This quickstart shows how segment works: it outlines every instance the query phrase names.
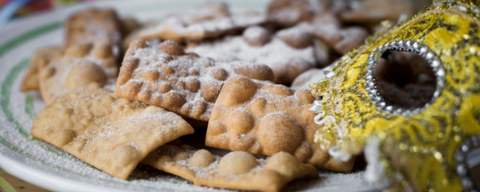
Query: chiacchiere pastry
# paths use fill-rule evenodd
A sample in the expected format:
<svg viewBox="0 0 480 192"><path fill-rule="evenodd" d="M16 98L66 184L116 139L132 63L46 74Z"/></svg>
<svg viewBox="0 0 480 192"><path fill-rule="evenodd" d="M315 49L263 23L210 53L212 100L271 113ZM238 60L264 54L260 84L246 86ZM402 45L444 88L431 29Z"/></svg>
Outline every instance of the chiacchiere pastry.
<svg viewBox="0 0 480 192"><path fill-rule="evenodd" d="M349 8L339 13L339 17L343 22L348 23L368 24L379 23L386 20L394 21L398 20L400 15L413 15L414 9L413 1L395 0L365 0L363 1L358 1L354 3L350 4Z"/></svg>
<svg viewBox="0 0 480 192"><path fill-rule="evenodd" d="M303 21L309 21L313 19L316 14L326 12L332 9L332 1L326 0L318 0L314 1L304 0L272 0L267 9L267 18L270 23L280 26L289 27L297 24Z"/></svg>
<svg viewBox="0 0 480 192"><path fill-rule="evenodd" d="M123 62L115 90L115 97L122 98L127 98L149 103L175 112L181 115L191 118L204 121L208 121L213 106L226 80L240 75L261 80L273 80L273 73L269 67L265 65L238 61L230 62L217 62L211 58L201 57L194 53L186 53L181 45L173 41L166 41L161 43L157 46L149 45L144 40L138 40L131 43Z"/></svg>
<svg viewBox="0 0 480 192"><path fill-rule="evenodd" d="M330 28L320 25L313 25L311 31L312 35L328 43L334 50L342 55L348 53L351 49L356 48L363 44L365 40L369 33L365 28L358 26L354 26L343 28L338 28L334 29Z"/></svg>
<svg viewBox="0 0 480 192"><path fill-rule="evenodd" d="M311 69L299 75L292 83L290 87L290 88L299 90L302 89L308 89L310 84L315 83L316 83L320 80L324 79L326 77L325 76L322 69L314 68L315 69Z"/></svg>
<svg viewBox="0 0 480 192"><path fill-rule="evenodd" d="M24 92L40 89L39 76L40 71L48 65L49 61L61 51L62 51L62 47L58 46L54 46L52 47L48 47L37 50L34 57L33 58L26 74L22 83L21 91Z"/></svg>
<svg viewBox="0 0 480 192"><path fill-rule="evenodd" d="M65 24L66 30L66 45L75 45L87 43L91 43L101 41L108 41L116 47L121 45L122 38L121 29L118 18L115 11L112 9L101 9L91 8L83 11L78 12L74 14L67 20ZM120 52L118 50L113 52Z"/></svg>
<svg viewBox="0 0 480 192"><path fill-rule="evenodd" d="M327 150L314 142L314 133L320 126L315 123L313 118L315 115L308 110L312 105L314 98L307 89L296 91L285 86L268 82L255 81L244 77L235 77L226 82L215 104L209 121L205 143L207 146L224 149L246 151L254 154L273 155L281 151L287 152L293 155L299 160L321 168L338 171L346 172L351 171L354 161L353 157L347 162L336 161L329 155ZM326 131L324 134L330 134Z"/></svg>
<svg viewBox="0 0 480 192"><path fill-rule="evenodd" d="M217 61L233 61L238 60L265 64L271 68L275 77L274 83L280 83L289 84L301 73L316 66L314 50L312 44L312 39L310 35L299 30L282 30L275 34L271 34L266 28L258 26L251 26L244 31L242 36L229 36L215 41L211 43L190 43L187 47L186 51L196 53L203 57L210 57Z"/></svg>
<svg viewBox="0 0 480 192"><path fill-rule="evenodd" d="M181 136L195 132L192 127L178 115L160 108L136 101L125 99L114 99L112 91L101 88L95 83L68 93L57 99L40 112L34 121L31 133L33 137L41 139L58 147L89 164L114 176L125 180L140 161L146 157L152 150Z"/></svg>
<svg viewBox="0 0 480 192"><path fill-rule="evenodd" d="M231 152L222 157L215 155L204 149L199 150L187 145L178 146L167 144L158 148L149 154L142 162L143 163L194 182L194 185L244 190L279 191L287 183L297 178L314 178L318 177L318 171L312 166L308 164L304 164L291 155L285 152L281 152L277 153L265 160L256 158L249 153L238 151Z"/></svg>
<svg viewBox="0 0 480 192"><path fill-rule="evenodd" d="M118 73L118 67L116 63L116 59L112 50L112 44L105 42L97 42L93 43L72 45L67 46L60 52L49 60L47 66L40 71L39 77L41 93L45 103L48 105L56 98L68 92L80 87L88 85L94 82L102 86L109 84L114 84Z"/></svg>
<svg viewBox="0 0 480 192"><path fill-rule="evenodd" d="M334 157L340 158L361 153L364 148L368 164L365 175L367 180L376 182L382 186L390 186L399 191L479 191L478 164L478 150L480 146L480 64L480 29L479 25L480 9L471 1L445 1L439 0L413 17L398 24L388 26L368 39L365 45L343 57L341 62L325 72L327 78L310 86L313 95L318 98L312 110L319 114L315 118L320 126L316 131L314 141L328 149ZM377 74L381 63L397 51L406 51L423 57L436 78L433 84L435 90L431 95L430 100L421 106L406 107L397 105L382 94L382 83ZM329 131L332 135L324 135Z"/></svg>
<svg viewBox="0 0 480 192"><path fill-rule="evenodd" d="M162 22L156 26L141 30L138 35L140 39L146 40L153 38L157 38L182 42L190 40L202 40L206 38L213 38L238 31L252 25L258 25L265 22L265 16L259 13L253 12L236 13L234 14L229 12L227 5L223 3L206 3L193 12L183 13L172 15L168 17Z"/></svg>

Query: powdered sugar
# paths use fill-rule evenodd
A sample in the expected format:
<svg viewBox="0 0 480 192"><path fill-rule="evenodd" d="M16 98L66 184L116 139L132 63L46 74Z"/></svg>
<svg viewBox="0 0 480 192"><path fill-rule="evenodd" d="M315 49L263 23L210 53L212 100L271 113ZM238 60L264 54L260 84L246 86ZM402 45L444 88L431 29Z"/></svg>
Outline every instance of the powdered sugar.
<svg viewBox="0 0 480 192"><path fill-rule="evenodd" d="M252 25L256 25L265 22L265 15L260 13L244 12L240 13L236 13L230 16L229 14L219 14L214 12L210 12L207 14L201 11L199 12L190 12L182 14L173 15L167 18L161 23L154 27L143 30L139 33L139 38L146 39L153 37L172 40L183 41L184 39L195 40L199 40L208 37L215 37L233 30L245 28Z"/></svg>
<svg viewBox="0 0 480 192"><path fill-rule="evenodd" d="M132 65L129 60L138 60L138 65L133 69L131 77L125 82L119 82L115 91L117 97L123 97L138 100L160 106L191 118L207 121L208 120L214 103L222 87L223 82L233 77L238 76L237 69L242 68L244 72L255 75L258 71L248 71L251 66L260 66L254 63L250 63L235 61L216 61L209 58L186 54L177 56L168 54L154 46L150 45L146 48L139 48L131 47L127 53L131 55L125 58L124 66ZM127 94L127 90L133 89L137 90L136 95ZM178 101L175 103L163 102L168 99ZM148 98L138 97L142 94L150 96ZM169 42L165 42L165 45Z"/></svg>
<svg viewBox="0 0 480 192"><path fill-rule="evenodd" d="M64 49L63 55L56 56L47 63L49 63L41 72L41 76L39 77L41 90L45 101L48 104L56 98L74 89L92 82L96 82L102 85L110 85L115 82L118 74L118 69L115 63L115 58L111 55L104 58L99 58L95 55L96 49L102 49L104 45L103 43L95 43L90 47L84 44L84 47L76 45L69 46ZM89 49L83 50L78 48L83 48L87 47Z"/></svg>
<svg viewBox="0 0 480 192"><path fill-rule="evenodd" d="M193 133L193 129L179 116L166 110L139 102L122 99L114 99L111 91L100 89L97 84L86 87L80 88L61 97L47 107L39 114L34 123L31 134L36 138L49 142L90 164L114 176L125 179L141 160L157 147L186 134Z"/></svg>
<svg viewBox="0 0 480 192"><path fill-rule="evenodd" d="M134 56L141 59L139 67L134 70L135 75L134 78L129 81L148 84L153 87L145 86L141 89L143 90L152 88L153 89L158 90L162 84L166 83L170 85L174 91L181 92L187 96L187 100L193 103L198 100L204 100L198 91L196 94L187 94L188 90L185 90L182 83L168 83L178 81L185 83L192 79L196 79L200 81L201 84L206 84L212 82L221 82L210 75L214 67L205 67L205 65L210 65L225 68L228 74L232 74L234 73L230 65L222 62L218 63L208 58L204 57L196 59L192 59L188 57L179 57L171 61L164 60L169 57L169 55L153 47L143 49L137 49ZM166 64L175 70L179 75L175 76L164 75L165 81L156 83L150 83L145 79L141 78L149 71L153 71L163 73L162 68ZM200 75L196 76L189 75L194 71L195 71ZM186 77L180 74L187 74ZM161 93L153 93L157 95Z"/></svg>
<svg viewBox="0 0 480 192"><path fill-rule="evenodd" d="M303 37L303 34L308 33L311 29L311 25L305 22L303 22L291 28L289 28L280 30L277 32L277 36L283 36L288 37L294 39L299 39Z"/></svg>
<svg viewBox="0 0 480 192"><path fill-rule="evenodd" d="M265 64L272 68L285 68L285 65L292 63L307 63L312 64L314 63L313 50L311 47L301 50L291 48L281 40L277 38L273 38L271 42L262 47L253 47L248 44L239 36L231 36L211 43L207 43L187 49L188 52L194 52L202 56L213 58L218 61L225 61L240 60L245 61Z"/></svg>
<svg viewBox="0 0 480 192"><path fill-rule="evenodd" d="M291 88L298 90L304 89L308 89L310 84L317 83L321 80L326 78L324 74L323 75L323 70L319 69L312 69L310 70L305 72L300 75L296 78L292 84Z"/></svg>
<svg viewBox="0 0 480 192"><path fill-rule="evenodd" d="M88 43L92 43L100 41L108 41L118 46L121 44L121 38L120 27L118 23L116 15L114 10L108 9L96 9L87 9L83 11L75 13L66 23L66 29L67 27L66 35L67 45L71 45ZM118 51L114 51L115 52L118 57Z"/></svg>
<svg viewBox="0 0 480 192"><path fill-rule="evenodd" d="M204 178L213 179L217 176L218 172L217 167L222 157L218 155L212 154L214 161L209 164L208 166L204 167L199 167L191 164L190 162L193 155L200 150L196 149L183 149L178 146L167 144L158 148L150 155L156 158L160 158L160 157L165 155L170 157L174 157L176 155L180 153L186 153L188 156L188 158L181 160L176 160L164 163L167 165L178 165L190 170L195 173L195 177L200 178ZM258 165L249 171L248 173L259 171L265 168L266 164L267 164L267 160L259 158L257 158ZM232 175L234 174L220 175L229 179L233 179L247 175L246 174Z"/></svg>
<svg viewBox="0 0 480 192"><path fill-rule="evenodd" d="M248 28L244 31L243 36L246 38L251 39L255 39L262 35L264 32L265 34L265 29L264 29L260 27L251 27L249 28Z"/></svg>

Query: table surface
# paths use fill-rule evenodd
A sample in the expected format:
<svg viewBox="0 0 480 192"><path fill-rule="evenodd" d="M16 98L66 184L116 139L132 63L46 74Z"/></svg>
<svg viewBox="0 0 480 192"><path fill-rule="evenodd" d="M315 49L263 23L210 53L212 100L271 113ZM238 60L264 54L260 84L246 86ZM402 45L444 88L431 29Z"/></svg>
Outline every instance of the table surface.
<svg viewBox="0 0 480 192"><path fill-rule="evenodd" d="M0 170L0 177L4 178L9 184L13 186L14 189L18 192L50 192L50 191L39 187L35 185L31 184L16 177L8 173L1 169ZM0 186L0 190L3 191L5 190L1 189L1 188Z"/></svg>

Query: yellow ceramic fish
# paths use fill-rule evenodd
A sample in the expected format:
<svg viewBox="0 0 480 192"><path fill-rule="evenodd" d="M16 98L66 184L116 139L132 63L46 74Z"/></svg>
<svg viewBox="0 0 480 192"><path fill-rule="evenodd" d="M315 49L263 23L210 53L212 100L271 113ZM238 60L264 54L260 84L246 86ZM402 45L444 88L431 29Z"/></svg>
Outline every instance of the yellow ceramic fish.
<svg viewBox="0 0 480 192"><path fill-rule="evenodd" d="M469 1L434 1L434 5L425 9L420 13L395 25L387 26L368 39L365 45L343 57L341 62L325 70L327 78L316 84L310 85L311 92L318 99L311 111L318 113L315 121L323 127L316 131L315 139L324 149L328 149L333 156L345 160L364 151L369 162L366 173L366 178L397 190L414 191L462 191L479 190L475 185L475 179L471 171L480 161L480 19L480 11L476 4ZM433 70L436 78L436 86L431 100L422 107L412 108L403 108L389 103L379 92L373 70L381 56L392 51L403 51L412 52L422 56ZM381 180L387 176L388 180Z"/></svg>

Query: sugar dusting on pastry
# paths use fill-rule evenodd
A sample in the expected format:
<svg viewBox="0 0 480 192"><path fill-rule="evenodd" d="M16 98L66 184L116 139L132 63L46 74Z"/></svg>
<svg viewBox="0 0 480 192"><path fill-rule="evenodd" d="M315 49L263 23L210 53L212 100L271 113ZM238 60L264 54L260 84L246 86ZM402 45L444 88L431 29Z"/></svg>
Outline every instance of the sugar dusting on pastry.
<svg viewBox="0 0 480 192"><path fill-rule="evenodd" d="M290 83L301 73L316 66L313 47L312 46L308 46L303 49L299 49L291 47L281 39L276 36L270 37L266 37L264 30L256 28L249 28L244 33L244 37L238 36L228 37L215 41L212 43L205 43L190 47L185 51L189 52L193 52L205 57L210 57L218 61L225 61L240 60L268 65L273 71L275 75L275 83ZM260 43L254 46L250 43L251 39L255 40Z"/></svg>
<svg viewBox="0 0 480 192"><path fill-rule="evenodd" d="M115 96L138 100L159 106L176 112L182 115L199 120L208 121L213 106L222 88L224 81L236 76L241 75L262 80L273 80L273 74L269 68L263 65L253 63L216 61L207 57L200 57L193 53L185 53L180 45L172 41L166 41L155 47L149 46L143 41L134 41L130 46L123 64L115 92ZM257 70L249 70L250 67Z"/></svg>

